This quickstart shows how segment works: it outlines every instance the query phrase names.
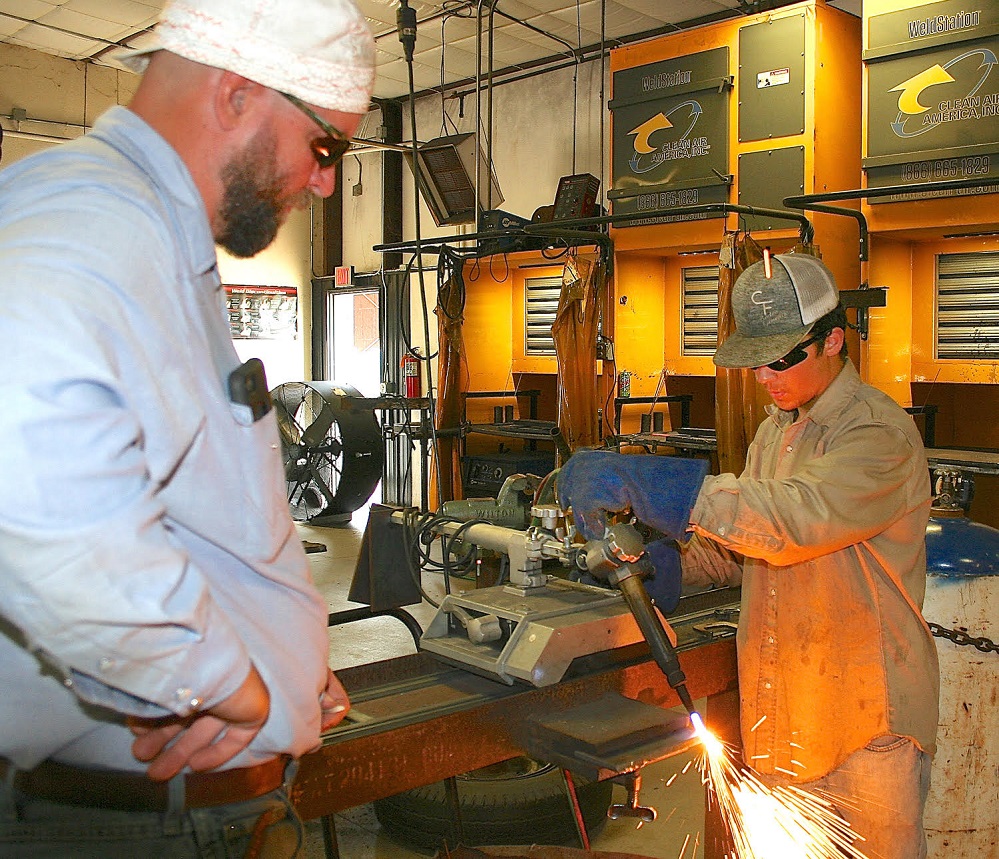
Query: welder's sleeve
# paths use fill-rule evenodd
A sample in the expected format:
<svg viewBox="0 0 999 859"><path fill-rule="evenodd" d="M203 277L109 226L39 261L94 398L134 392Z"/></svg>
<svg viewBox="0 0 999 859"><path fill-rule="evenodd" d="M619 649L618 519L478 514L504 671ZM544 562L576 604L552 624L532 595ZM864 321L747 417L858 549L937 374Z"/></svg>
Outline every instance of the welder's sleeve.
<svg viewBox="0 0 999 859"><path fill-rule="evenodd" d="M685 539L690 513L709 465L705 460L653 455L630 455L607 451L577 451L558 472L557 481L558 498L563 509L572 509L576 526L586 538L595 539L603 537L608 514L631 510L637 519L672 539Z"/></svg>
<svg viewBox="0 0 999 859"><path fill-rule="evenodd" d="M688 542L678 548L682 570L682 585L695 588L714 587L737 587L742 584L744 557L719 545L713 541L694 533Z"/></svg>

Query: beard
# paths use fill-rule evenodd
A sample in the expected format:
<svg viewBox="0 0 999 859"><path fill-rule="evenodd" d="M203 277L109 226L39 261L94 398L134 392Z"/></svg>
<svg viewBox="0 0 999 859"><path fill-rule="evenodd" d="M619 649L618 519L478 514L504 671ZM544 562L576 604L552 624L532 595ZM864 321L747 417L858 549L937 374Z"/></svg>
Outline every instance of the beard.
<svg viewBox="0 0 999 859"><path fill-rule="evenodd" d="M277 168L276 143L273 135L261 132L226 164L222 171L223 193L218 215L219 221L215 237L216 242L236 257L245 258L254 256L272 243L283 220L285 211L300 195L290 198L283 194L284 178Z"/></svg>

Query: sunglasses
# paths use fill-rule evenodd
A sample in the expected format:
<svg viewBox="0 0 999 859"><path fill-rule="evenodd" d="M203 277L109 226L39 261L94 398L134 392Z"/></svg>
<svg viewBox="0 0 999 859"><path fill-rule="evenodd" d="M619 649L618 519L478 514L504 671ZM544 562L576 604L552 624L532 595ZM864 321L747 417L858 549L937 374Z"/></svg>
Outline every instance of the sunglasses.
<svg viewBox="0 0 999 859"><path fill-rule="evenodd" d="M807 358L806 347L825 338L825 331L814 335L796 346L782 358L765 365L767 367L776 372L782 372L801 363ZM760 369L760 367L754 367L753 370Z"/></svg>
<svg viewBox="0 0 999 859"><path fill-rule="evenodd" d="M349 149L352 143L352 139L323 119L305 103L293 95L282 92L280 94L305 114L325 132L326 136L311 141L310 146L315 159L321 169L332 167L342 159Z"/></svg>

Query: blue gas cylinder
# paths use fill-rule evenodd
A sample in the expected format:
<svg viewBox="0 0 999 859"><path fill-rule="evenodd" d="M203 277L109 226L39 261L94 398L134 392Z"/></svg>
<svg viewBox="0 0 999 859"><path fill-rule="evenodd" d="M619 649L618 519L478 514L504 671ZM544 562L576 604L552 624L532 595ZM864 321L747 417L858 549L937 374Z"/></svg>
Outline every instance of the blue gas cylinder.
<svg viewBox="0 0 999 859"><path fill-rule="evenodd" d="M970 520L960 511L942 510L934 508L926 530L927 571L930 576L954 577L999 575L999 530Z"/></svg>
<svg viewBox="0 0 999 859"><path fill-rule="evenodd" d="M940 716L930 789L924 820L928 844L928 859L981 859L986 856L999 857L999 792L995 788L995 775L999 768L999 667L999 652L983 651L972 645L960 645L944 637L935 637L940 668ZM961 510L934 508L926 530L927 584L923 613L927 621L977 639L999 642L999 530L969 520Z"/></svg>

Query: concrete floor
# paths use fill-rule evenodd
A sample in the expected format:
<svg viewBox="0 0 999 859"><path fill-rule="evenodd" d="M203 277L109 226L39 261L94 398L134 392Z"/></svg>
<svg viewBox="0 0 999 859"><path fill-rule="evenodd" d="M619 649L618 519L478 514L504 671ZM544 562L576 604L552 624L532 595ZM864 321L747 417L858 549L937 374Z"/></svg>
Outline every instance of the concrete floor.
<svg viewBox="0 0 999 859"><path fill-rule="evenodd" d="M644 769L641 804L657 808L658 816L655 822L640 825L628 818L611 821L592 839L591 850L635 854L656 859L703 859L704 790L695 766L688 766L689 756L676 756ZM355 513L350 523L339 527L326 528L298 525L303 540L324 544L327 550L308 555L315 580L333 612L358 606L346 599L368 512L364 507ZM376 618L330 628L330 666L335 670L415 652L412 636L403 624L394 618ZM399 843L381 829L371 805L361 805L334 816L340 855L344 859L424 859L435 852ZM322 832L317 820L307 823L308 841L304 859L325 859ZM423 575L423 589L438 602L444 591L440 574ZM406 608L425 629L434 614L435 609L427 603ZM626 803L625 787L615 784L613 802Z"/></svg>

